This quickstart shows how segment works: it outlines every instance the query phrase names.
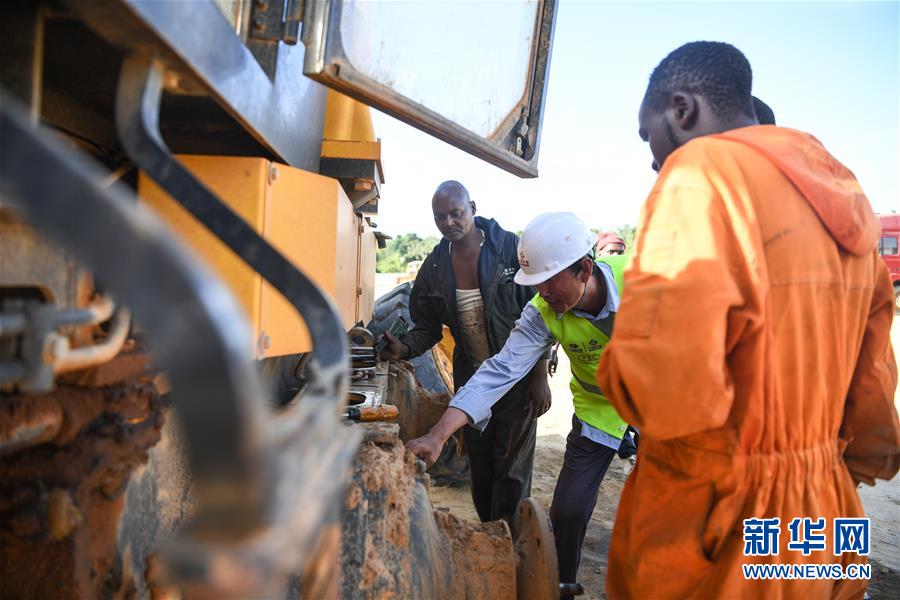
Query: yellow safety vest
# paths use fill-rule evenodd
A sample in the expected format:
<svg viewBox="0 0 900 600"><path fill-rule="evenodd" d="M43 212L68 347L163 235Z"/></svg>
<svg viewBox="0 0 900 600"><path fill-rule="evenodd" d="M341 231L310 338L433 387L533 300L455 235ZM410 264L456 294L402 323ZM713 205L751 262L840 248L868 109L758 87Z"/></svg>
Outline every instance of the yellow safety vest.
<svg viewBox="0 0 900 600"><path fill-rule="evenodd" d="M618 439L623 439L627 425L621 418L606 397L596 385L596 368L605 347L609 341L609 337L592 324L588 319L567 312L560 318L538 294L530 302L538 310L551 334L558 341L570 360L572 375L570 384L576 416L582 421ZM610 266L620 295L623 288L623 274L626 258L622 256L609 256L597 260Z"/></svg>

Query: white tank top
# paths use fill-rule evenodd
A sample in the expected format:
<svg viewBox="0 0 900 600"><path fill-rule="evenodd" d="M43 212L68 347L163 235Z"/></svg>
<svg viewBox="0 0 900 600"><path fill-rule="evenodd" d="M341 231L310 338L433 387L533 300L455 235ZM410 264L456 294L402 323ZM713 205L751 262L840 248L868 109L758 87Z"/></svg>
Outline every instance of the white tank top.
<svg viewBox="0 0 900 600"><path fill-rule="evenodd" d="M490 351L486 334L486 325L484 315L484 305L479 289L464 290L456 289L457 310L466 345L477 368L485 360L490 357Z"/></svg>

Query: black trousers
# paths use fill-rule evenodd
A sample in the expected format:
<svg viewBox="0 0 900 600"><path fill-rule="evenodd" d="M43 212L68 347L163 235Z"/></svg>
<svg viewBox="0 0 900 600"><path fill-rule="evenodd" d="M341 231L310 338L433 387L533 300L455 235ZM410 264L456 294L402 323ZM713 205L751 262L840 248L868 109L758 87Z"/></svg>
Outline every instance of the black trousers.
<svg viewBox="0 0 900 600"><path fill-rule="evenodd" d="M513 527L516 509L521 499L530 496L536 435L536 419L531 408L520 402L511 410L496 411L483 433L468 425L464 429L464 440L469 458L472 499L481 522L504 519Z"/></svg>
<svg viewBox="0 0 900 600"><path fill-rule="evenodd" d="M581 422L573 415L572 428L567 438L563 465L559 474L550 510L550 516L554 532L559 566L559 580L563 583L576 583L581 554L581 548L590 518L597 501L600 485L617 451L581 436ZM622 444L634 445L628 437Z"/></svg>

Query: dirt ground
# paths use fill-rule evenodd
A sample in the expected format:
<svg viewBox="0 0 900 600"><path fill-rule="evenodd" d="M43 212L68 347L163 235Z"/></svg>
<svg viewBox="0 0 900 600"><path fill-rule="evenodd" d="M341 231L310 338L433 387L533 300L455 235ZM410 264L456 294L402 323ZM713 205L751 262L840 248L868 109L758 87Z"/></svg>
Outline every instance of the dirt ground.
<svg viewBox="0 0 900 600"><path fill-rule="evenodd" d="M900 598L900 477L895 477L891 482L880 482L875 488L864 486L860 492L867 514L872 520L872 550L870 561L873 566L869 594L873 600ZM557 375L550 380L554 400L550 411L539 419L532 494L545 505L549 507L565 447L565 437L570 429L572 412L567 373L569 369L567 358L562 354ZM626 462L615 458L601 487L599 499L588 527L578 578L585 588L584 598L591 600L605 599L604 587L607 553L618 501L625 479ZM467 488L432 487L432 499L435 506L449 509L453 514L471 520L478 520ZM895 350L900 350L900 318L896 318L892 330L892 339ZM896 395L895 405L900 406Z"/></svg>

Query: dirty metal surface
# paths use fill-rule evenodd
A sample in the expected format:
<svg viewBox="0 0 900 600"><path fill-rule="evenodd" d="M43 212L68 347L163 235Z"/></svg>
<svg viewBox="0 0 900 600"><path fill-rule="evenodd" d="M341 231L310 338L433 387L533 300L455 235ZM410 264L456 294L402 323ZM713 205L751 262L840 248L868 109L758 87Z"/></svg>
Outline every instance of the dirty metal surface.
<svg viewBox="0 0 900 600"><path fill-rule="evenodd" d="M147 348L135 347L130 339L121 353L111 360L94 368L63 374L60 379L62 382L86 387L94 387L107 386L143 377L152 377L160 372Z"/></svg>
<svg viewBox="0 0 900 600"><path fill-rule="evenodd" d="M389 378L388 365L386 362L379 362L371 369L367 370L365 375L367 376L351 380L348 389L348 395L355 393L365 395L365 400L357 406L361 407L374 407L385 403L392 404L386 395L389 389L388 382Z"/></svg>
<svg viewBox="0 0 900 600"><path fill-rule="evenodd" d="M134 469L147 463L149 450L160 440L165 419L163 402L152 385L135 383L93 390L65 386L50 394L42 396L0 396L0 434L7 449L9 440L23 440L24 432L40 432L28 440L29 446L0 455L0 576L5 593L15 597L101 597L134 594L135 586L118 549L119 520L125 505L125 492Z"/></svg>
<svg viewBox="0 0 900 600"><path fill-rule="evenodd" d="M40 113L41 93L41 80L43 73L43 43L44 24L39 3L25 0L13 0L5 3L3 18L0 22L0 55L3 59L0 63L0 84L18 97L29 109L30 117L37 122Z"/></svg>
<svg viewBox="0 0 900 600"><path fill-rule="evenodd" d="M120 352L127 339L131 324L130 313L126 308L116 309L111 299L102 297L84 309L63 309L54 304L42 302L22 294L22 289L1 290L6 293L3 309L0 313L0 323L13 324L0 331L0 335L12 359L3 361L3 365L17 367L16 372L0 375L0 390L9 391L47 392L53 389L55 375L79 371L109 361ZM74 347L70 338L80 329L87 334L88 343ZM99 325L111 316L105 335Z"/></svg>
<svg viewBox="0 0 900 600"><path fill-rule="evenodd" d="M425 434L439 419L449 404L450 394L441 392L433 393L419 385L416 370L411 363L404 361L397 361L390 364L390 384L385 402L398 406L399 412L400 437L404 442ZM448 440L439 458L428 471L431 478L438 485L457 486L469 482L469 468L467 456L461 453L462 436L460 431Z"/></svg>
<svg viewBox="0 0 900 600"><path fill-rule="evenodd" d="M161 553L180 528L189 521L197 508L192 493L192 476L187 459L184 435L174 411L167 408L164 412L166 418L159 441L148 453L148 461L133 469L123 496L124 507L117 524L117 554L125 568L125 578L131 581L139 598L178 598L177 587L166 569Z"/></svg>
<svg viewBox="0 0 900 600"><path fill-rule="evenodd" d="M445 393L431 393L418 384L414 368L411 364L405 361L395 361L390 364L390 372L391 382L385 402L398 406L400 413L399 423L400 427L399 435L404 442L426 434L431 427L438 421L449 404L450 395Z"/></svg>
<svg viewBox="0 0 900 600"><path fill-rule="evenodd" d="M277 54L267 66L272 72L267 72L212 2L160 2L148 0L118 0L107 2L86 2L67 0L66 6L109 43L128 52L151 51L164 57L169 67L212 98L256 139L284 162L298 168L318 172L321 141L321 126L325 105L325 90L302 75L305 49L303 45L278 44Z"/></svg>
<svg viewBox="0 0 900 600"><path fill-rule="evenodd" d="M355 464L355 470L344 501L344 515L342 521L341 598L489 598L495 600L516 598L516 562L511 535L505 522L471 523L434 509L428 495L429 479L422 466L400 441L398 424L374 423L355 425L365 431L365 438Z"/></svg>
<svg viewBox="0 0 900 600"><path fill-rule="evenodd" d="M46 301L67 308L80 308L86 305L92 289L92 281L86 272L77 265L70 254L38 235L34 229L14 218L9 211L0 207L0 257L16 257L16 260L0 260L0 281L5 288L25 288L37 286Z"/></svg>
<svg viewBox="0 0 900 600"><path fill-rule="evenodd" d="M554 538L546 509L535 498L524 498L517 508L515 544L518 564L517 573L517 583L520 600L540 600L559 597L559 585L558 564Z"/></svg>
<svg viewBox="0 0 900 600"><path fill-rule="evenodd" d="M260 589L240 588L250 595L260 595L287 570L300 568L323 525L323 515L333 499L342 495L346 479L341 474L355 454L357 436L341 427L338 412L346 375L343 331L328 331L328 319L302 315L325 329L316 353L324 372L309 382L303 399L285 411L270 411L255 371L244 350L249 346L248 330L236 304L219 281L211 277L155 218L137 205L124 187L103 185L104 173L82 155L74 153L29 123L20 106L0 90L0 189L5 199L43 234L72 252L103 281L110 294L132 309L172 387L173 402L182 425L191 474L191 493L196 505L190 525L180 528L177 538L163 548L168 567L175 579L191 579L220 592L239 582ZM254 243L240 249L250 256L257 256ZM104 236L96 235L95 223L105 223ZM322 292L304 289L303 299ZM52 171L54 178L33 176Z"/></svg>
<svg viewBox="0 0 900 600"><path fill-rule="evenodd" d="M0 92L0 135L5 143L0 146L0 185L4 198L44 235L72 252L103 281L110 293L132 309L172 386L186 435L198 494L213 513L233 511L244 518L231 521L232 531L246 530L262 513L258 465L264 462L259 444L252 441L263 419L262 391L243 350L249 345L249 333L239 310L221 283L206 273L187 253L183 246L150 214L141 210L122 186L106 187L102 182L104 173L84 156L63 148L56 140L27 123L15 101ZM105 223L104 236L96 235L95 224ZM54 173L53 177L34 176L38 173Z"/></svg>

